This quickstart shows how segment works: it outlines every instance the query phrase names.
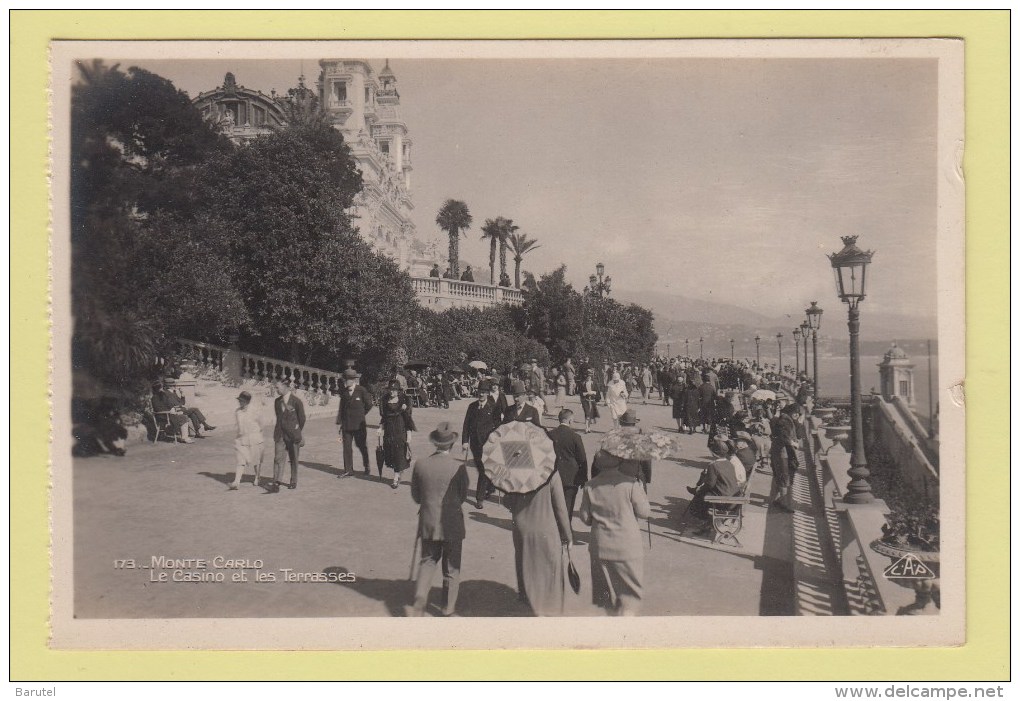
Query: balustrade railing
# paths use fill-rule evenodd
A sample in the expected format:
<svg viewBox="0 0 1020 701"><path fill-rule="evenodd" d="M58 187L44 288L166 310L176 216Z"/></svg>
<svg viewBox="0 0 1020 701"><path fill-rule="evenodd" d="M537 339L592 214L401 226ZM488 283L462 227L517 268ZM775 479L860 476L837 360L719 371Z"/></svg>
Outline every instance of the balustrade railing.
<svg viewBox="0 0 1020 701"><path fill-rule="evenodd" d="M517 305L523 303L523 293L517 289L495 286L486 284L441 278L427 277L413 277L412 282L413 288L418 295L486 305L502 303Z"/></svg>
<svg viewBox="0 0 1020 701"><path fill-rule="evenodd" d="M293 388L316 394L338 394L342 383L341 373L334 372L206 343L185 339L178 339L178 349L182 356L194 362L197 368L222 373L236 380L248 380L258 382L290 381Z"/></svg>
<svg viewBox="0 0 1020 701"><path fill-rule="evenodd" d="M178 351L182 356L194 361L198 365L209 370L224 371L224 358L229 349L216 345L184 339L178 339Z"/></svg>
<svg viewBox="0 0 1020 701"><path fill-rule="evenodd" d="M329 371L244 352L240 352L240 370L241 378L258 382L272 382L284 380L290 381L293 388L317 394L338 394L343 382L339 373Z"/></svg>

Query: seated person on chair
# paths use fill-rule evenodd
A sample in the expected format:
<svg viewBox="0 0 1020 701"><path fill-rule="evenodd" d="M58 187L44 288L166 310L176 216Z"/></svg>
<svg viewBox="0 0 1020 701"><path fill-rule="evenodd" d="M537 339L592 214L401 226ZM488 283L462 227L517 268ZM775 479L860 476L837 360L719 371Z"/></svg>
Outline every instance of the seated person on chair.
<svg viewBox="0 0 1020 701"><path fill-rule="evenodd" d="M743 464L736 456L734 444L727 439L717 438L710 443L710 450L716 458L706 469L696 490L689 508L692 514L703 521L709 518L706 496L719 496L728 497L738 495L747 477ZM708 523L700 532L706 532L711 529Z"/></svg>
<svg viewBox="0 0 1020 701"><path fill-rule="evenodd" d="M187 443L193 442L189 435L189 427L192 423L191 419L183 410L180 399L174 394L165 390L161 382L154 382L151 387L152 391L151 403L154 414L166 413L169 424L168 432L179 434L181 441Z"/></svg>

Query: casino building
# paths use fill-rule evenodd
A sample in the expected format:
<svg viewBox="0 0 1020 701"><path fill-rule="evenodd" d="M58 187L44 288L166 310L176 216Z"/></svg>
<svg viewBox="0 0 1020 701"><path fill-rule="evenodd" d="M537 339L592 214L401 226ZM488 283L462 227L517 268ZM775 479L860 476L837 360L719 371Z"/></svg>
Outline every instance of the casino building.
<svg viewBox="0 0 1020 701"><path fill-rule="evenodd" d="M379 252L391 257L411 275L420 303L438 309L453 306L486 306L499 303L521 303L520 291L482 284L428 278L433 262L445 268L444 245L437 237L427 241L419 236L412 220L413 204L411 192L413 138L401 115L397 78L387 61L378 74L366 59L330 59L319 60L320 71L314 92L306 86L302 75L297 87L284 96L272 91L268 94L238 84L232 72L225 75L223 85L194 97L194 104L207 118L216 122L234 142L243 143L287 123L283 106L289 100L313 97L335 128L342 133L362 174L363 189L356 199L351 215L362 234Z"/></svg>

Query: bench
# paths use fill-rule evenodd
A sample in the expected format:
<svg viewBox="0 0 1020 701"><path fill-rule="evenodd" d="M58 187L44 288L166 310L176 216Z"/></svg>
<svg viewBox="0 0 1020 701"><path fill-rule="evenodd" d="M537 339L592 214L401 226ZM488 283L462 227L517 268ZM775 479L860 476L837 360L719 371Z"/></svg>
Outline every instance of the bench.
<svg viewBox="0 0 1020 701"><path fill-rule="evenodd" d="M751 480L762 461L756 460L743 485L737 495L729 496L706 496L705 501L708 506L708 510L713 536L712 540L713 544L722 544L734 547L743 547L737 536L742 529L743 521L743 507L751 503L749 492Z"/></svg>

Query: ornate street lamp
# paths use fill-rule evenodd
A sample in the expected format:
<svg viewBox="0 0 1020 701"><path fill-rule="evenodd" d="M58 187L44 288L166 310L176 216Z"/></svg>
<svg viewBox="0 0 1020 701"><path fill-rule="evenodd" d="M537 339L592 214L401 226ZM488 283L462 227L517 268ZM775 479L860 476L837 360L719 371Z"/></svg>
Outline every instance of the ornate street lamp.
<svg viewBox="0 0 1020 701"><path fill-rule="evenodd" d="M865 298L867 268L871 261L874 251L864 251L856 246L857 236L843 236L841 240L845 246L842 250L829 256L834 273L838 296L848 307L848 325L850 340L851 418L851 434L852 448L849 474L851 478L844 500L849 503L868 503L874 500L870 485L864 446L863 433L859 337L860 323L859 302Z"/></svg>
<svg viewBox="0 0 1020 701"><path fill-rule="evenodd" d="M703 361L704 357L703 348L703 344L704 340L703 337L699 337L699 356Z"/></svg>
<svg viewBox="0 0 1020 701"><path fill-rule="evenodd" d="M605 270L605 266L601 262L596 265L596 274L589 275L589 287L585 289L592 295L600 298L608 296L611 292L611 277L604 276Z"/></svg>
<svg viewBox="0 0 1020 701"><path fill-rule="evenodd" d="M689 339L685 339L684 344L685 342L685 355L688 359L690 357L689 346Z"/></svg>
<svg viewBox="0 0 1020 701"><path fill-rule="evenodd" d="M734 345L735 341L731 337L730 341L731 349L731 362L735 361L734 360Z"/></svg>
<svg viewBox="0 0 1020 701"><path fill-rule="evenodd" d="M805 310L809 326L811 330L812 338L813 368L813 397L817 403L818 397L818 388L819 380L817 346L817 333L820 328L820 322L823 311L813 300L810 307Z"/></svg>
<svg viewBox="0 0 1020 701"><path fill-rule="evenodd" d="M810 328L808 323L806 320L801 323L800 328L803 341L804 359L803 367L805 376L809 375L808 358L808 340Z"/></svg>
<svg viewBox="0 0 1020 701"><path fill-rule="evenodd" d="M756 335L754 339L756 344L756 365L759 369L761 367L760 358L760 343L761 339L760 335Z"/></svg>
<svg viewBox="0 0 1020 701"><path fill-rule="evenodd" d="M800 343L801 333L799 327L795 327L793 330L793 336L796 345L795 354L795 363L796 367L795 374L795 380L800 374Z"/></svg>
<svg viewBox="0 0 1020 701"><path fill-rule="evenodd" d="M779 357L778 368L778 372L781 377L782 374L783 367L782 362L782 342L783 334L779 332L776 337L778 344L778 353Z"/></svg>

